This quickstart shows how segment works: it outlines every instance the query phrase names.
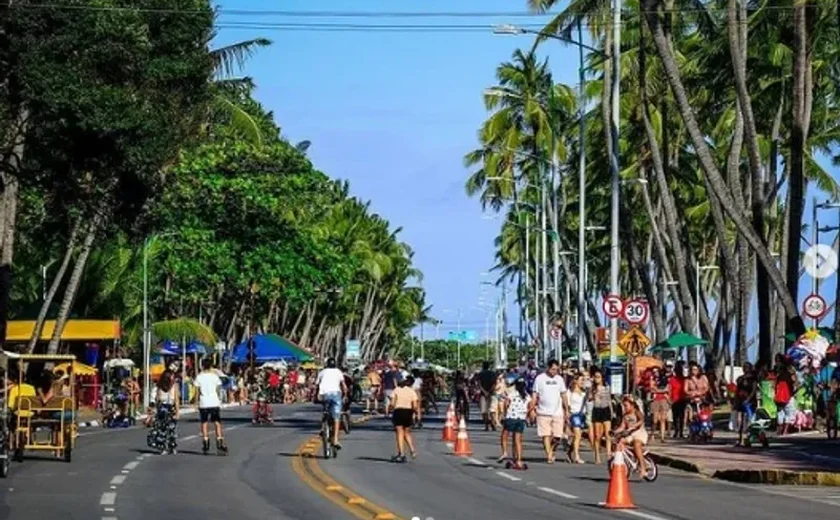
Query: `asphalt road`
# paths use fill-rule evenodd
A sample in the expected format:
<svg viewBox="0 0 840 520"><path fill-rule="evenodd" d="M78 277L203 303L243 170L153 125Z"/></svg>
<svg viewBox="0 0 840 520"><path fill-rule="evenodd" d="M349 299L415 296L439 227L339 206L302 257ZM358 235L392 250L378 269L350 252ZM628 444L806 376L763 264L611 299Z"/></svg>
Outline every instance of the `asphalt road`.
<svg viewBox="0 0 840 520"><path fill-rule="evenodd" d="M180 426L181 441L178 456L163 456L147 453L144 429L83 431L72 464L44 458L13 464L11 478L0 482L0 519L117 519L121 520L202 518L208 520L364 518L361 514L325 497L325 491L304 480L293 467L300 449L317 431L319 412L315 406L275 407L279 419L274 426L252 426L246 409L224 410L230 454L226 457L201 455L196 417L187 417ZM498 454L497 435L471 428L472 458L451 456L449 448L440 441L439 421L427 420L427 428L416 432L420 458L405 465L388 462L393 452L393 434L386 419L375 419L353 428L336 460L308 460L354 494L393 513L397 519L552 519L570 517L586 519L631 518L661 520L725 518L729 520L828 518L836 513L840 495L836 488L796 488L736 485L709 480L664 468L657 483L630 483L637 510L608 512L597 505L605 499L608 472L604 466L543 463L535 442L529 442L525 457L531 462L529 471L509 471L494 462ZM527 437L534 438L535 430L526 430Z"/></svg>

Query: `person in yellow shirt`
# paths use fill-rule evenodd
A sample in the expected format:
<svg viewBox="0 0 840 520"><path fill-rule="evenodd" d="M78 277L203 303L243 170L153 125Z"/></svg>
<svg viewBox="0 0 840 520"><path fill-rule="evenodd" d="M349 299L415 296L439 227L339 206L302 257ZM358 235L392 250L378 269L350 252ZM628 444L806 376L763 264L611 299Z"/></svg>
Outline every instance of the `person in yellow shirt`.
<svg viewBox="0 0 840 520"><path fill-rule="evenodd" d="M7 386L8 390L7 399L7 403L10 413L10 427L13 431L11 436L10 443L12 451L14 452L17 435L13 433L17 428L18 416L22 419L30 419L35 413L28 410L18 411L19 402L20 398L29 398L34 400L36 397L36 390L34 386L27 383L19 384L19 374L10 368L7 377Z"/></svg>

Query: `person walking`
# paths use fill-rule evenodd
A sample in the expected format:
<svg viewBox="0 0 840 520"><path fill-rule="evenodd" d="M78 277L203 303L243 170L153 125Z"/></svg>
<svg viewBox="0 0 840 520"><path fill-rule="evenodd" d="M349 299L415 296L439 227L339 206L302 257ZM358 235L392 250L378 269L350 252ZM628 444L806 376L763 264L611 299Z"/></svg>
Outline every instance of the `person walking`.
<svg viewBox="0 0 840 520"><path fill-rule="evenodd" d="M611 436L612 420L612 408L611 389L605 382L603 373L600 371L595 371L593 375L593 385L591 390L592 410L592 419L594 435L592 439L592 444L595 457L595 463L600 464L601 439L603 438L606 443L606 451L607 459L611 458L612 450Z"/></svg>
<svg viewBox="0 0 840 520"><path fill-rule="evenodd" d="M685 390L685 382L684 363L680 361L676 363L671 375L668 380L672 414L673 434L673 438L684 438L685 434L685 419L687 404L687 396Z"/></svg>
<svg viewBox="0 0 840 520"><path fill-rule="evenodd" d="M392 392L387 411L392 414L392 420L395 430L397 453L391 458L391 462L406 462L405 448L407 444L412 460L417 456L411 430L415 416L420 417L420 400L418 394L413 388L414 379L411 375L401 381L396 389Z"/></svg>
<svg viewBox="0 0 840 520"><path fill-rule="evenodd" d="M210 446L208 426L211 421L214 425L217 450L221 453L227 453L228 448L224 438L220 412L221 404L219 393L222 386L222 382L218 375L213 369L212 360L204 359L201 364L202 372L195 378L194 385L198 394L199 412L201 426L200 431L202 439L202 450L206 455Z"/></svg>
<svg viewBox="0 0 840 520"><path fill-rule="evenodd" d="M160 375L154 397L155 404L154 421L147 440L148 446L162 454L177 454L177 426L180 410L180 402L173 372L167 369Z"/></svg>
<svg viewBox="0 0 840 520"><path fill-rule="evenodd" d="M652 423L653 437L655 437L658 428L660 436L660 442L665 443L668 420L668 417L671 407L669 400L669 389L668 380L662 374L659 367L654 367L651 372L650 385L649 389L651 398Z"/></svg>
<svg viewBox="0 0 840 520"><path fill-rule="evenodd" d="M513 386L507 391L503 400L504 418L502 425L501 444L502 454L498 461L502 462L508 459L507 444L509 433L512 438L513 466L517 469L524 469L522 458L522 437L524 432L528 410L531 398L527 392L525 377L518 376L513 382Z"/></svg>
<svg viewBox="0 0 840 520"><path fill-rule="evenodd" d="M478 381L480 393L480 409L484 423L485 431L489 431L491 427L495 432L497 420L496 415L498 404L495 393L497 376L495 371L490 369L491 365L489 361L483 362L482 370L478 375Z"/></svg>
<svg viewBox="0 0 840 520"><path fill-rule="evenodd" d="M568 401L569 401L570 420L570 424L572 432L572 441L567 453L568 462L572 463L581 464L585 463L580 456L580 447L583 429L586 429L586 400L587 395L583 388L583 382L584 378L582 374L577 374L571 378Z"/></svg>
<svg viewBox="0 0 840 520"><path fill-rule="evenodd" d="M569 405L567 389L563 378L559 373L559 363L555 358L548 362L547 370L535 378L534 386L534 398L530 404L529 416L537 421L538 436L542 438L547 463L552 465L555 461L555 440L565 439L565 419L568 415Z"/></svg>

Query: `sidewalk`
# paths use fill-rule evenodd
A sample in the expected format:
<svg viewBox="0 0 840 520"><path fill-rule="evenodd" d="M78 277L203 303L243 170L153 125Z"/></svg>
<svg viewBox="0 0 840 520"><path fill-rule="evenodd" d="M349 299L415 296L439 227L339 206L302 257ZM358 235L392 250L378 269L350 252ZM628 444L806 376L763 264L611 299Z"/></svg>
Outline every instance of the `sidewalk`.
<svg viewBox="0 0 840 520"><path fill-rule="evenodd" d="M736 434L720 430L710 444L690 444L684 441L673 441L663 444L652 442L649 446L652 457L660 464L722 480L758 484L840 486L840 442L829 440L817 433L799 434L782 437L770 437L770 449L735 447Z"/></svg>

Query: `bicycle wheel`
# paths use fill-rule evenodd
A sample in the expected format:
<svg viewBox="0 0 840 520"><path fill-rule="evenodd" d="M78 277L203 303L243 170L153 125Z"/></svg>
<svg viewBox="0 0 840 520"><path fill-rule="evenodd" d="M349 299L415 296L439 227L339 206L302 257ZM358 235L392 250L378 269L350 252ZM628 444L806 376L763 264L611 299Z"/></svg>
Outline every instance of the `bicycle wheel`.
<svg viewBox="0 0 840 520"><path fill-rule="evenodd" d="M351 423L350 419L349 414L345 413L346 414L342 414L342 421L341 421L343 432L344 430L345 434L349 434L350 432L350 427Z"/></svg>
<svg viewBox="0 0 840 520"><path fill-rule="evenodd" d="M658 467L656 463L649 457L645 457L646 473L642 477L644 481L649 482L653 482L657 479L658 475Z"/></svg>
<svg viewBox="0 0 840 520"><path fill-rule="evenodd" d="M325 420L323 423L322 421L321 435L323 451L324 458L327 459L331 458L332 454L331 438L328 425Z"/></svg>

